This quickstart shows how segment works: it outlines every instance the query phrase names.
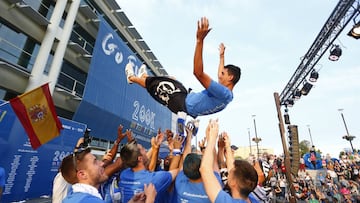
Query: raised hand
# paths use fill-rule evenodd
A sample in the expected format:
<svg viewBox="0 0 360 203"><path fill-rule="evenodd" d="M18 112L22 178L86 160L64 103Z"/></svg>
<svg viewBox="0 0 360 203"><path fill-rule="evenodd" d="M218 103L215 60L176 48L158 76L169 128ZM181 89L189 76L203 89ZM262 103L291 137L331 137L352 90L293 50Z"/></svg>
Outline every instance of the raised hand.
<svg viewBox="0 0 360 203"><path fill-rule="evenodd" d="M118 143L122 141L121 140L125 138L126 137L126 133L122 134L124 133L122 133L123 127L121 124L118 126L117 135L118 135L117 139Z"/></svg>
<svg viewBox="0 0 360 203"><path fill-rule="evenodd" d="M218 148L224 148L225 147L224 136L225 132L223 132L223 133L219 135L218 144Z"/></svg>
<svg viewBox="0 0 360 203"><path fill-rule="evenodd" d="M128 142L130 142L135 139L133 136L133 135L131 130L127 129L125 133L127 137Z"/></svg>
<svg viewBox="0 0 360 203"><path fill-rule="evenodd" d="M179 135L176 135L174 139L174 149L180 149L182 145L182 143L183 143L185 138Z"/></svg>
<svg viewBox="0 0 360 203"><path fill-rule="evenodd" d="M209 32L210 32L211 28L209 28L209 22L207 18L206 17L202 17L198 22L197 31L197 35L196 33L197 40L201 40L201 41L206 37Z"/></svg>
<svg viewBox="0 0 360 203"><path fill-rule="evenodd" d="M160 129L159 128L158 133L155 139L155 146L160 147L161 144L164 138L164 133L160 131L162 130Z"/></svg>
<svg viewBox="0 0 360 203"><path fill-rule="evenodd" d="M205 137L200 141L198 141L198 145L201 151L204 149L205 149L206 145L206 137Z"/></svg>
<svg viewBox="0 0 360 203"><path fill-rule="evenodd" d="M209 135L208 139L210 140L211 139L215 139L216 141L216 137L217 139L219 129L218 128L219 126L217 118L216 120L213 120L210 122L208 128L209 126Z"/></svg>
<svg viewBox="0 0 360 203"><path fill-rule="evenodd" d="M224 55L225 51L225 47L226 48L224 44L222 42L219 46L219 55Z"/></svg>
<svg viewBox="0 0 360 203"><path fill-rule="evenodd" d="M223 132L222 135L225 145L225 147L230 147L231 145L231 141L229 135L228 136L227 132Z"/></svg>
<svg viewBox="0 0 360 203"><path fill-rule="evenodd" d="M149 202L154 202L155 200L155 198L157 194L156 188L155 188L154 184L150 183L151 184L146 185L148 184L144 184L144 193L146 197L146 201L145 201L146 203Z"/></svg>

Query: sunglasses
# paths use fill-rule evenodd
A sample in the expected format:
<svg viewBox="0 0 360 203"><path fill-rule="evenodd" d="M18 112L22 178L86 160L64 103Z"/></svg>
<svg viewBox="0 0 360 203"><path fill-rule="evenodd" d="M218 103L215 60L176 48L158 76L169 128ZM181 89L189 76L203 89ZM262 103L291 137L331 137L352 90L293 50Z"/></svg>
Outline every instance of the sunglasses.
<svg viewBox="0 0 360 203"><path fill-rule="evenodd" d="M77 163L78 160L81 161L87 153L88 153L92 150L88 147L84 148L77 148L77 151L76 151L72 153L73 161L73 165L76 172L78 172Z"/></svg>

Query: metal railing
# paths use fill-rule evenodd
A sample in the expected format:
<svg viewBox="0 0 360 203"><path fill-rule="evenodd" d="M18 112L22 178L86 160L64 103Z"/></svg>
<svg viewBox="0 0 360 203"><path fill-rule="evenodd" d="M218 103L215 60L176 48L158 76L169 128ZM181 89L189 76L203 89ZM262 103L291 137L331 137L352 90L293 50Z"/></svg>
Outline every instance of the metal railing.
<svg viewBox="0 0 360 203"><path fill-rule="evenodd" d="M0 37L0 58L2 58L9 62L17 65L27 72L31 72L32 68L34 64L31 60L32 54L26 51L7 40L3 38Z"/></svg>
<svg viewBox="0 0 360 203"><path fill-rule="evenodd" d="M85 50L90 54L94 53L93 52L93 48L94 49L93 45L84 39L80 34L73 30L70 38L70 41L75 43L82 47Z"/></svg>
<svg viewBox="0 0 360 203"><path fill-rule="evenodd" d="M85 84L79 81L67 74L63 72L60 72L56 86L60 87L65 90L70 92L72 95L81 97L82 98L84 92Z"/></svg>

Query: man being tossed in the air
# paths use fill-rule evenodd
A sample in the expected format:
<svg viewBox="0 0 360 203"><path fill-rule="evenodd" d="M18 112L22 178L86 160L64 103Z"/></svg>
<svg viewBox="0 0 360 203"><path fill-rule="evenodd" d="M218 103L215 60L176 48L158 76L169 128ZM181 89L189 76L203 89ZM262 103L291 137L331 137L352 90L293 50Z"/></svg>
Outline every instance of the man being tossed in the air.
<svg viewBox="0 0 360 203"><path fill-rule="evenodd" d="M169 77L155 76L148 76L146 72L146 66L142 64L137 77L134 73L134 64L130 61L126 66L125 70L128 82L129 83L136 83L145 88L153 98L170 109L174 113L185 112L194 118L198 116L213 114L222 110L232 101L233 97L232 91L236 83L239 81L241 74L240 68L234 65L228 65L224 66L224 58L225 46L221 43L219 47L220 55L220 61L218 69L218 82L214 81L210 76L203 71L203 55L202 57L204 39L210 31L208 18L203 17L198 22L196 37L197 37L194 58L194 66L193 73L205 89L199 93L189 92L186 89L179 81Z"/></svg>

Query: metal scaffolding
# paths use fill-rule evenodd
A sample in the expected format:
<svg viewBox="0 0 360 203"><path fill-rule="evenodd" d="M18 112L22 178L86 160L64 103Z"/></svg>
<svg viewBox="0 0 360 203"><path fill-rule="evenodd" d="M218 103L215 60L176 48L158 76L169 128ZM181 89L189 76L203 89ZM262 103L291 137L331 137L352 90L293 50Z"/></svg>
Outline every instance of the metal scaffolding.
<svg viewBox="0 0 360 203"><path fill-rule="evenodd" d="M332 44L345 27L354 17L354 16L359 14L359 0L340 0L336 6L313 43L310 48L307 52L303 57L301 62L296 70L283 90L280 95L280 105L286 105L286 101L291 98L296 89L304 82L306 77L314 68L317 63Z"/></svg>

